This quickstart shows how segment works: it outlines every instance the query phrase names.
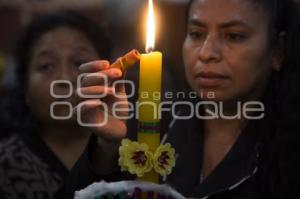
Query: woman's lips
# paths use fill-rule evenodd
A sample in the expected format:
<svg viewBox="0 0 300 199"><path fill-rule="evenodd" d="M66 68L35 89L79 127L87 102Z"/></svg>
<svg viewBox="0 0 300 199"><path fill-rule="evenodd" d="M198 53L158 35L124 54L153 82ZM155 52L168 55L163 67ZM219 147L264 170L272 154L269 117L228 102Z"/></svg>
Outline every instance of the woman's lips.
<svg viewBox="0 0 300 199"><path fill-rule="evenodd" d="M228 76L223 75L218 73L212 72L201 72L196 75L196 80L199 82L200 86L205 88L210 87L217 87L225 83L223 82L227 80L228 80Z"/></svg>

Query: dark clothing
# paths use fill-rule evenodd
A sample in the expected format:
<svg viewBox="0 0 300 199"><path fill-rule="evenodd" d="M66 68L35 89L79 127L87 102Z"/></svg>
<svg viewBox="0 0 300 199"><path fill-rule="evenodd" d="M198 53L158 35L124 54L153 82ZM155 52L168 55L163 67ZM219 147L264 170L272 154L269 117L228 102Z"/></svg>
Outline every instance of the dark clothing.
<svg viewBox="0 0 300 199"><path fill-rule="evenodd" d="M176 121L170 131L168 140L175 149L178 154L176 165L171 175L167 177L167 182L179 192L188 197L204 198L209 196L209 198L235 199L259 198L254 176L257 170L257 158L258 160L257 141L256 136L258 132L258 122L252 121L240 135L235 143L227 154L217 167L213 171L201 184L200 180L202 161L203 139L203 133L201 122L199 124L199 119L195 118L192 120L181 120Z"/></svg>
<svg viewBox="0 0 300 199"><path fill-rule="evenodd" d="M69 173L67 169L38 135L34 133L26 133L22 134L15 134L5 139L0 142L0 198L11 199L52 199L55 192L64 184L64 180Z"/></svg>
<svg viewBox="0 0 300 199"><path fill-rule="evenodd" d="M111 174L105 175L100 175L93 171L93 169L91 166L90 162L92 150L93 147L96 143L96 139L97 139L95 135L92 135L89 142L87 147L84 152L80 158L74 166L69 177L65 182L65 186L60 189L55 196L55 199L65 198L72 199L74 198L74 191L82 189L91 184L97 181L104 180L107 182L117 181L128 178L125 174L120 171L117 171Z"/></svg>
<svg viewBox="0 0 300 199"><path fill-rule="evenodd" d="M254 121L250 122L246 129L241 133L236 142L226 156L211 174L201 184L200 179L203 144L203 133L200 120L196 118L189 120L177 120L171 128L169 132L168 140L175 149L178 156L176 165L171 175L167 177L167 183L187 197L221 199L251 199L258 199L260 194L257 185L255 175L257 171L258 147L256 135L260 132L259 121ZM97 176L91 172L88 162L89 150L87 150L82 158L75 167L76 175L73 175L72 182L67 184L66 191L70 196L67 198L72 198L74 191L81 189L95 181L99 181L104 178L101 176L96 180ZM123 176L114 175L116 180L121 180Z"/></svg>

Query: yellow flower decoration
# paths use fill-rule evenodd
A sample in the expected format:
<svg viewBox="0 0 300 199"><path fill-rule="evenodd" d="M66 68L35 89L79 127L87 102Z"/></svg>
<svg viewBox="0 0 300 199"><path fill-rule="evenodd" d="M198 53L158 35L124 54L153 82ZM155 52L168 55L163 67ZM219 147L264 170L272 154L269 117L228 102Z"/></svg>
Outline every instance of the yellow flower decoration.
<svg viewBox="0 0 300 199"><path fill-rule="evenodd" d="M120 147L119 148L119 164L121 167L121 171L128 171L132 174L136 174L139 177L143 176L146 173L150 171L154 168L154 170L162 176L168 175L172 172L173 166L174 168L176 162L175 155L175 151L169 143L161 145L157 148L154 154L150 151L148 145L139 143L128 139L123 139Z"/></svg>
<svg viewBox="0 0 300 199"><path fill-rule="evenodd" d="M121 171L128 171L132 174L135 174L140 177L151 170L153 167L153 162L152 164L153 157L152 153L149 150L148 146L145 144L141 144L137 142L130 141L129 139L124 139L123 141L122 139L122 144L119 149L119 153L120 155L119 160L119 164L121 167Z"/></svg>
<svg viewBox="0 0 300 199"><path fill-rule="evenodd" d="M168 142L167 144L160 145L156 150L153 158L154 158L153 162L154 164L154 168L156 172L163 176L171 174L172 170L172 169L175 165L176 161L175 156L175 151Z"/></svg>

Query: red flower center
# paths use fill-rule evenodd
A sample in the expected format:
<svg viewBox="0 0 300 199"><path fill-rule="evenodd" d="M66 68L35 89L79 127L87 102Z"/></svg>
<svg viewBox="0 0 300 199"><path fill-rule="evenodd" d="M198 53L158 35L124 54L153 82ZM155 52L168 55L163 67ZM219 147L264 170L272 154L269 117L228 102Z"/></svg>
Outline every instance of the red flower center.
<svg viewBox="0 0 300 199"><path fill-rule="evenodd" d="M159 166L163 169L165 169L165 166L168 165L168 159L170 159L170 156L169 156L167 151L163 151L159 157L158 160Z"/></svg>
<svg viewBox="0 0 300 199"><path fill-rule="evenodd" d="M135 152L134 153L134 154L131 159L134 160L134 164L142 165L143 166L145 165L147 160L147 156L146 156L144 151L137 151Z"/></svg>

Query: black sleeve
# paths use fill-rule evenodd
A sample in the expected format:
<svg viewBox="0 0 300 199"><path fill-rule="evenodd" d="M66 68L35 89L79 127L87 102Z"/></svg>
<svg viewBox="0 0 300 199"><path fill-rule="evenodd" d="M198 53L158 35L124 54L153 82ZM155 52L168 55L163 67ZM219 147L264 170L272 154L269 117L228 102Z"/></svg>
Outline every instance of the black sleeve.
<svg viewBox="0 0 300 199"><path fill-rule="evenodd" d="M78 190L80 190L95 182L99 181L104 180L108 182L124 180L125 179L125 175L120 171L116 171L110 174L106 175L100 175L93 171L93 170L90 164L91 155L93 147L95 147L96 143L96 139L97 139L95 135L91 135L89 142L85 150L79 159L76 163L66 180L64 185L56 194L54 198L57 199L55 198L73 199L74 197L74 192Z"/></svg>

